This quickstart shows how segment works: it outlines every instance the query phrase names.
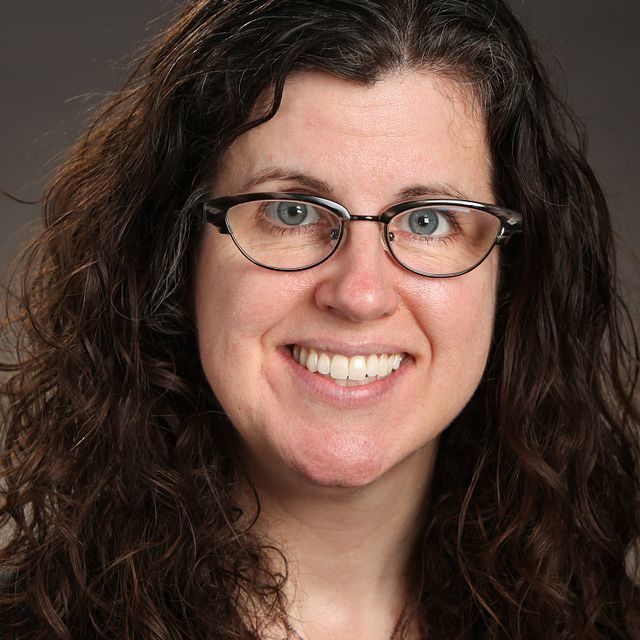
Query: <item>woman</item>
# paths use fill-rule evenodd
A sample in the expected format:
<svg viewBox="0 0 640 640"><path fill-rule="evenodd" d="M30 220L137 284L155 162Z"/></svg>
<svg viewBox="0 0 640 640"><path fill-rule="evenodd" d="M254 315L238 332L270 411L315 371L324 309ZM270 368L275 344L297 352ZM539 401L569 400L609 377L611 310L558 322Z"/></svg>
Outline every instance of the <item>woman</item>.
<svg viewBox="0 0 640 640"><path fill-rule="evenodd" d="M552 94L519 24L501 1L196 1L165 31L126 89L107 105L56 176L44 199L45 230L26 253L25 277L13 324L18 362L6 365L3 482L5 487L2 610L4 637L63 638L528 638L640 638L640 619L632 556L638 533L638 408L632 395L637 376L637 350L615 287L613 250L607 204L571 133L572 120Z"/></svg>

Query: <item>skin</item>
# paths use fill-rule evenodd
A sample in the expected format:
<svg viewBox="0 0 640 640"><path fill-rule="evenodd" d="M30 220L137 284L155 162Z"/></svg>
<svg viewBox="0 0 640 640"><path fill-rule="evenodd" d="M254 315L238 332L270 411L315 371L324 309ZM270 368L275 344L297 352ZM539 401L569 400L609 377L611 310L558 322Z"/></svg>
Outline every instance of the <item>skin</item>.
<svg viewBox="0 0 640 640"><path fill-rule="evenodd" d="M492 333L499 260L496 250L474 271L456 278L437 280L412 274L397 264L384 248L378 223L361 222L350 225L342 245L332 259L306 272L280 273L257 267L242 256L229 237L208 226L202 239L195 272L195 303L201 359L206 377L239 433L244 461L261 497L263 511L259 527L286 549L294 567L292 614L306 640L334 637L388 638L404 596L402 579L436 455L439 435L461 411L477 388L486 364ZM237 139L226 154L213 188L216 196L259 191L305 192L334 199L356 213L379 213L400 200L401 191L421 185L418 197L462 197L492 203L491 167L484 123L470 96L454 82L425 71L398 73L367 87L316 71L294 74L286 83L281 107L274 118ZM344 354L403 352L409 355L402 367L373 391L315 383L292 360L286 345L302 344ZM271 178L257 182L256 175L274 169L307 177Z"/></svg>

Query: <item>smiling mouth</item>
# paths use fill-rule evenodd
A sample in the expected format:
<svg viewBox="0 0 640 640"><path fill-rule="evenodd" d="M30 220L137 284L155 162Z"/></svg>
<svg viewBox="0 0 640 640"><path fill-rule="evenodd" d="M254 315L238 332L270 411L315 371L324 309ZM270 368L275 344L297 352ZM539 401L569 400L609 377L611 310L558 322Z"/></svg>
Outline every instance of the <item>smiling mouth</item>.
<svg viewBox="0 0 640 640"><path fill-rule="evenodd" d="M292 344L289 348L294 359L309 371L333 380L337 384L343 386L357 386L369 384L382 379L391 374L401 366L406 357L406 353L374 354L365 354L349 356L321 351Z"/></svg>

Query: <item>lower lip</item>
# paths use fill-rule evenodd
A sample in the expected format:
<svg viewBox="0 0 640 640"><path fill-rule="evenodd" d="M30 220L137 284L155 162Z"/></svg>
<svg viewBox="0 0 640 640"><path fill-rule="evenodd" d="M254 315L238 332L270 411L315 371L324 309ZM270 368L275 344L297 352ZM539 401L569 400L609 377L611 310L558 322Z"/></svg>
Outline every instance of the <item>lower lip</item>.
<svg viewBox="0 0 640 640"><path fill-rule="evenodd" d="M313 373L294 359L289 349L284 347L278 351L293 373L296 380L303 383L312 393L322 401L342 407L356 407L368 405L385 397L407 374L413 363L411 358L406 357L399 368L384 378L375 380L367 384L349 387L336 384L331 378Z"/></svg>

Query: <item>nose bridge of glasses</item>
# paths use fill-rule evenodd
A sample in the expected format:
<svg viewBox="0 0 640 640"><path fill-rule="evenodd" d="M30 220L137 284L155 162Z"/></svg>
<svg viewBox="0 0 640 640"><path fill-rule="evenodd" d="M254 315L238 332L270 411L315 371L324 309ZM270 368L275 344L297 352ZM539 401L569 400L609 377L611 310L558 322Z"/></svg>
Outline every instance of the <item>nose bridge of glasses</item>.
<svg viewBox="0 0 640 640"><path fill-rule="evenodd" d="M369 215L359 215L351 214L348 220L349 222L354 221L369 221L385 223L385 219L381 216Z"/></svg>
<svg viewBox="0 0 640 640"><path fill-rule="evenodd" d="M345 232L348 225L344 224L344 223L359 222L363 221L380 223L381 225L379 229L379 239L385 251L388 252L389 248L387 238L387 227L388 221L385 216L378 215L358 214L349 214L349 218L343 220L343 221Z"/></svg>

